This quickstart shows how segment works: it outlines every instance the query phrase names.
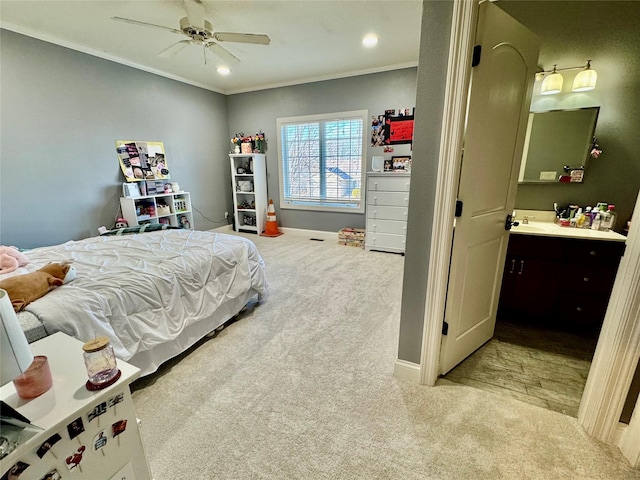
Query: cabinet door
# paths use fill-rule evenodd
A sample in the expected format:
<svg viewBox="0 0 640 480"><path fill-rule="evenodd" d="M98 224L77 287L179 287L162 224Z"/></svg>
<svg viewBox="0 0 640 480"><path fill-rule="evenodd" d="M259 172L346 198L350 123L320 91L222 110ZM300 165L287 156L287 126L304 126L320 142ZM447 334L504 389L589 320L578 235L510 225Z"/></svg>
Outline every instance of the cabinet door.
<svg viewBox="0 0 640 480"><path fill-rule="evenodd" d="M525 258L520 258L516 265L513 300L517 310L525 310L531 314L546 314L551 313L555 302L555 297L554 292L558 289L557 274L557 267L556 263L541 259Z"/></svg>
<svg viewBox="0 0 640 480"><path fill-rule="evenodd" d="M556 293L558 286L558 270L555 262L527 257L509 256L506 260L500 299L500 315L509 314L544 315L552 313L556 300Z"/></svg>

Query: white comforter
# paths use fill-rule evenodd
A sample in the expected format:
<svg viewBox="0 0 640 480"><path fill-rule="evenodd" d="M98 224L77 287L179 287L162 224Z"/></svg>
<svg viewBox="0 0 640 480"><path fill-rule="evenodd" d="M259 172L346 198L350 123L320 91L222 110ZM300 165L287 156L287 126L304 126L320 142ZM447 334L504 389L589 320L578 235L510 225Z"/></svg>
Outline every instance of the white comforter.
<svg viewBox="0 0 640 480"><path fill-rule="evenodd" d="M165 230L131 235L95 237L50 247L36 248L25 253L31 262L28 270L34 270L50 262L72 261L77 273L77 279L52 291L26 308L41 320L49 334L60 331L84 341L103 334L109 337L118 357L124 360L177 337L183 329L195 322L208 318L222 305L250 292L265 298L267 293L264 263L254 244L245 238L226 234L181 230Z"/></svg>

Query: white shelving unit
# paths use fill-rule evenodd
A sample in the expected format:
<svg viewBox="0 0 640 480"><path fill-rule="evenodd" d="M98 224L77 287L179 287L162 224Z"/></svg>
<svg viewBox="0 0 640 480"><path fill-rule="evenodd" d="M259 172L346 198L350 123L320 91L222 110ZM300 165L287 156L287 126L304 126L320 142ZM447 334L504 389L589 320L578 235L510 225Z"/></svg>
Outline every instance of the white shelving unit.
<svg viewBox="0 0 640 480"><path fill-rule="evenodd" d="M253 232L260 234L264 231L268 204L266 173L266 154L229 154L230 160L233 195L235 230Z"/></svg>
<svg viewBox="0 0 640 480"><path fill-rule="evenodd" d="M129 226L136 226L147 223L162 223L173 226L182 226L193 230L194 226L191 201L189 192L175 192L135 197L121 197L120 201L123 218L128 222Z"/></svg>

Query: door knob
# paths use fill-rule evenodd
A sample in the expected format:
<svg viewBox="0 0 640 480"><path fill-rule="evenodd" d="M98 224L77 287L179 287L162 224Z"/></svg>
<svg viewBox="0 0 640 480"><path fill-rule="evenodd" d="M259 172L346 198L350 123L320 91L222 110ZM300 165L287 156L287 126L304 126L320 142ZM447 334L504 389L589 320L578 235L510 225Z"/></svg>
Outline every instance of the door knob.
<svg viewBox="0 0 640 480"><path fill-rule="evenodd" d="M510 230L512 226L518 226L519 224L520 223L516 221L512 221L513 219L513 215L511 214L507 214L505 222L505 230L509 231Z"/></svg>

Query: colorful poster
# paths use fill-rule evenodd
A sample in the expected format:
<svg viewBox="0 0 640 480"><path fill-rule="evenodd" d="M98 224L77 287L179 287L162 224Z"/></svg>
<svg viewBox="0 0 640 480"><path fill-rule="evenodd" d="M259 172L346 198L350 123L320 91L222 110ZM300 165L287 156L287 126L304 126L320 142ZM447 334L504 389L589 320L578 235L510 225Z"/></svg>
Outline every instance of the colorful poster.
<svg viewBox="0 0 640 480"><path fill-rule="evenodd" d="M116 150L120 166L127 182L151 180L161 180L170 178L169 172L165 156L164 146L162 142L132 141L129 140L125 141L116 141Z"/></svg>

